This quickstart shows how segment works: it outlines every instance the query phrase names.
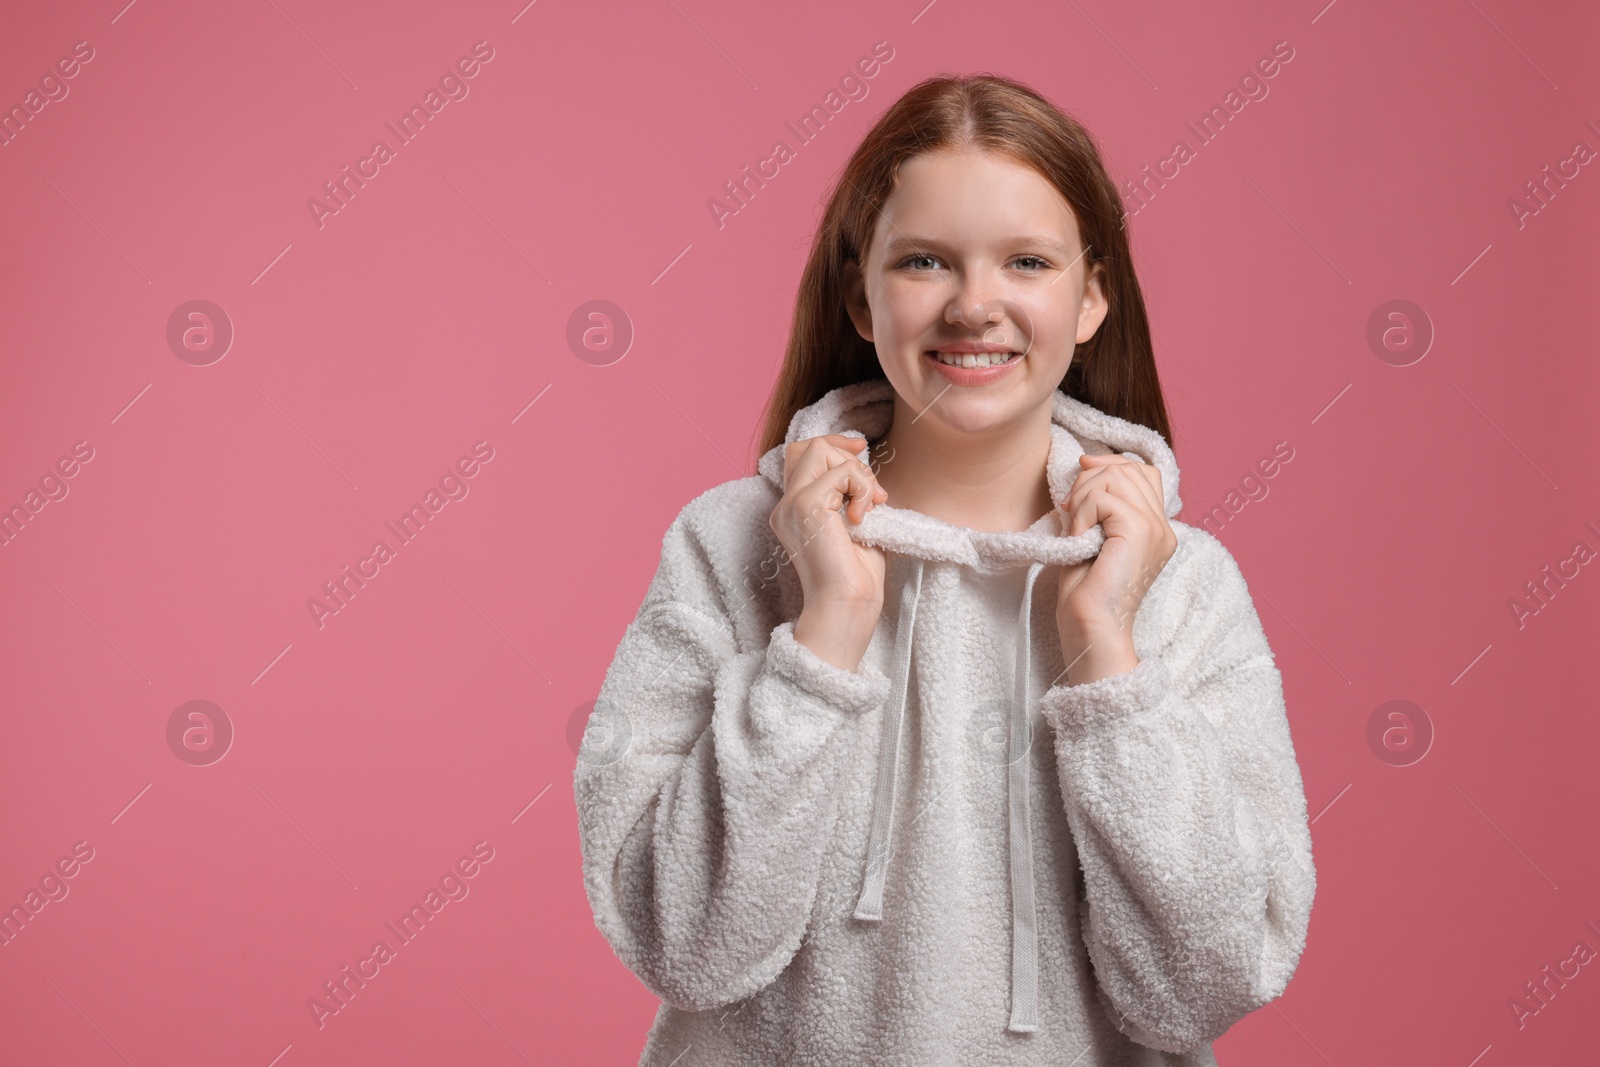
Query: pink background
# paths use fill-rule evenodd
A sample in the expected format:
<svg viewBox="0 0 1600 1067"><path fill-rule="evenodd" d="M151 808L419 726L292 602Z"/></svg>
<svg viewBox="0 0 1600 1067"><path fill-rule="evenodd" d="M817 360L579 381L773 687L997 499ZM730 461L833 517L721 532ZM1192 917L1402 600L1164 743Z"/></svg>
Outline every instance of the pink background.
<svg viewBox="0 0 1600 1067"><path fill-rule="evenodd" d="M1108 3L755 5L694 0L629 5L203 3L107 2L19 7L0 40L0 102L9 110L80 40L95 54L1 151L4 355L0 506L19 505L79 440L94 453L0 553L4 604L0 906L18 905L81 840L94 855L0 952L0 1062L76 1064L635 1063L657 1004L596 933L581 886L571 786L574 731L654 570L665 526L695 494L752 470L757 417L780 360L797 280L826 185L880 110L930 72L994 70L1028 82L1087 123L1122 181L1187 139L1197 153L1131 220L1192 523L1245 482L1270 490L1214 529L1241 562L1281 668L1313 822L1319 887L1307 951L1286 996L1237 1025L1217 1046L1226 1064L1569 1064L1594 1045L1600 964L1585 965L1519 1028L1507 1003L1600 929L1594 667L1600 563L1583 566L1519 627L1509 602L1600 534L1594 460L1597 166L1586 165L1520 226L1507 202L1600 134L1594 5L1509 3L1147 6ZM376 140L479 40L494 51L454 100L320 228L305 204ZM494 453L420 535L319 627L307 605L481 440ZM307 1005L479 841L491 854L454 900L321 1027ZM221 306L236 334L222 359L194 366L168 348L168 318L194 298ZM1367 345L1368 320L1395 298L1421 306L1435 335L1423 359L1396 367ZM167 740L173 712L191 699L219 705L234 733L224 759L193 766ZM581 361L566 342L570 316L597 298L620 306L635 334L624 357ZM894 55L809 145L785 130L881 40ZM1208 145L1187 129L1281 40L1295 55ZM1435 736L1420 762L1367 740L1373 713L1391 699L1418 704ZM781 137L797 156L720 229L706 203ZM1247 476L1283 440L1294 456L1264 483Z"/></svg>

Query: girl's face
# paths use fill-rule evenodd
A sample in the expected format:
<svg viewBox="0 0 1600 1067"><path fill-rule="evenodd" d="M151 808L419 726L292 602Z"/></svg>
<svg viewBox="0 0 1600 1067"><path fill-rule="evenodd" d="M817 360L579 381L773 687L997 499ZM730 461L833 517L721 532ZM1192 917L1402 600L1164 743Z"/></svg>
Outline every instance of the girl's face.
<svg viewBox="0 0 1600 1067"><path fill-rule="evenodd" d="M1031 168L992 153L962 150L925 153L909 158L900 167L896 187L880 212L863 268L848 264L847 309L861 337L874 343L879 360L900 401L943 426L971 434L1001 427L1049 405L1069 366L1075 345L1091 338L1109 309L1096 277L1085 281L1083 248L1072 208L1050 183ZM984 349L1013 353L1004 365L987 367L966 355ZM943 366L935 354L940 353L967 366Z"/></svg>

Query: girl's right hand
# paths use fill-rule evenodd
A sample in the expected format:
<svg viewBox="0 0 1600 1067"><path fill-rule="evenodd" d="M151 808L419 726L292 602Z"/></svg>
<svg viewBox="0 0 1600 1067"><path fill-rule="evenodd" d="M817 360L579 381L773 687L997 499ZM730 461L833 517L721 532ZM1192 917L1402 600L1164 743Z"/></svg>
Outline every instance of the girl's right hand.
<svg viewBox="0 0 1600 1067"><path fill-rule="evenodd" d="M848 522L859 523L874 505L887 501L887 493L859 457L868 444L862 439L832 433L789 444L785 451L785 491L768 521L796 567L803 591L803 610L795 625L794 637L827 661L853 671L863 657L884 604L885 557L881 549L852 541L841 519L840 508Z"/></svg>

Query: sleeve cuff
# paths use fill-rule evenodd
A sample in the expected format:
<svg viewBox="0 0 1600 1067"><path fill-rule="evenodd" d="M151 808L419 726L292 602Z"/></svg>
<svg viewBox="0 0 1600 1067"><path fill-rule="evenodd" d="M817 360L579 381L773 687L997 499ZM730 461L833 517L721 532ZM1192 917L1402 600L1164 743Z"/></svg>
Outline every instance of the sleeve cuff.
<svg viewBox="0 0 1600 1067"><path fill-rule="evenodd" d="M1078 733L1158 707L1170 692L1170 674L1166 665L1155 656L1144 656L1129 670L1087 683L1071 686L1058 684L1051 687L1041 699L1041 710L1054 727Z"/></svg>
<svg viewBox="0 0 1600 1067"><path fill-rule="evenodd" d="M775 670L789 681L824 702L855 714L863 714L882 704L890 693L890 680L882 672L864 662L857 671L848 671L823 659L794 638L794 623L791 619L773 629L768 652L768 661Z"/></svg>

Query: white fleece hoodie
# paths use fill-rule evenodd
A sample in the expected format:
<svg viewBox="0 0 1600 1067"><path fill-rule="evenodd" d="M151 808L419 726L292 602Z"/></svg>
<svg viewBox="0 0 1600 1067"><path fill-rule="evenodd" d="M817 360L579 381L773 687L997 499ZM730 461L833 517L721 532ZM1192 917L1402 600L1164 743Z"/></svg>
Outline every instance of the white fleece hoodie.
<svg viewBox="0 0 1600 1067"><path fill-rule="evenodd" d="M1066 537L1056 509L1022 532L979 532L886 504L875 507L849 536L887 551L885 610L858 670L831 665L793 638L803 591L767 519L783 492L783 446L761 456L756 475L717 485L689 503L666 532L658 571L606 674L579 751L575 788L586 891L598 927L623 963L663 1001L643 1052L642 1067L765 1065L1215 1065L1209 1042L1285 990L1304 948L1315 883L1306 805L1276 666L1241 572L1225 547L1204 530L1172 520L1179 545L1138 608L1131 631L1139 665L1119 675L1068 687L1054 614L1059 565L1095 557L1105 538L1100 526ZM1064 499L1086 453L1120 452L1161 469L1169 520L1180 508L1176 459L1157 433L1056 393L1046 475L1053 500ZM836 389L793 417L787 442L835 432L877 440L892 421L892 386L880 379Z"/></svg>

